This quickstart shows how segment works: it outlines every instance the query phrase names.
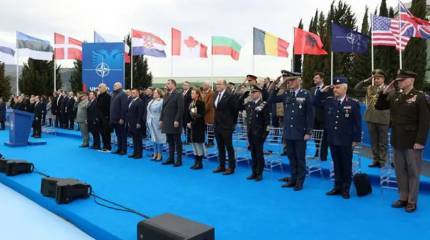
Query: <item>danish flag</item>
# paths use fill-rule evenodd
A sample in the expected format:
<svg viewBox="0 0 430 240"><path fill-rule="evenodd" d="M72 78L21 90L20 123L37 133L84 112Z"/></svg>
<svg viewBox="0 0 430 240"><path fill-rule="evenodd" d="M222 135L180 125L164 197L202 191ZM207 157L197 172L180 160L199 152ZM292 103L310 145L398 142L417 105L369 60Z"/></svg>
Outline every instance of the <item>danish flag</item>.
<svg viewBox="0 0 430 240"><path fill-rule="evenodd" d="M67 37L63 35L58 33L54 33L54 59L59 60L74 59L78 60L82 60L82 42L76 39L71 37Z"/></svg>

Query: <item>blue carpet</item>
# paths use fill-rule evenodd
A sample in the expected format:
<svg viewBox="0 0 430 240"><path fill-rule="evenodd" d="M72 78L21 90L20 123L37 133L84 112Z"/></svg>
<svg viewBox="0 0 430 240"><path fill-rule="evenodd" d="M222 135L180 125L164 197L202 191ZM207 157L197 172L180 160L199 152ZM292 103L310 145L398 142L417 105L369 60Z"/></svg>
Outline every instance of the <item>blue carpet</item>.
<svg viewBox="0 0 430 240"><path fill-rule="evenodd" d="M407 214L403 210L390 208L391 202L397 199L397 192L390 190L385 190L375 187L372 195L361 198L356 197L353 190L351 200L344 200L339 197L328 197L323 194L333 186L329 180L318 177L309 177L306 181L304 190L296 193L290 189L282 189L277 179L284 175L278 172L267 172L263 181L259 183L244 180L249 174L247 167L240 167L235 175L227 176L212 174L211 170L217 166L215 162L205 162L205 169L201 171L188 170L193 160L184 158L185 166L180 168L165 166L152 162L147 159L139 160L78 148L80 140L76 138L44 135L47 145L18 148L9 148L2 146L0 151L9 158L29 160L34 163L37 169L54 177L70 177L77 178L92 185L94 191L99 195L151 216L168 212L214 226L216 230L216 240L303 239L419 239L430 234L429 202L430 196L425 192L420 195L419 210L413 214ZM57 205L53 199L43 197L40 193L40 176L33 174L11 177L0 175L0 181L20 192L39 204L68 220L96 239L136 239L136 224L142 219L135 215L112 210L96 205L92 199L79 200L67 205ZM7 133L0 132L0 142L7 140Z"/></svg>

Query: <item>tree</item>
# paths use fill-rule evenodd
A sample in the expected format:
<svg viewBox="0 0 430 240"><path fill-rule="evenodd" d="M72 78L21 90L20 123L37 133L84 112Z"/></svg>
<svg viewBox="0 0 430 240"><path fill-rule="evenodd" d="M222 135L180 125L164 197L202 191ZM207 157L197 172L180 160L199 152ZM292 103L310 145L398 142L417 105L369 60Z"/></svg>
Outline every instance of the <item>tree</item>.
<svg viewBox="0 0 430 240"><path fill-rule="evenodd" d="M406 69L417 73L417 77L415 81L415 87L421 90L424 84L424 79L426 70L427 46L425 39L411 38L405 50L404 55L403 69ZM426 0L413 0L412 5L410 11L414 16L419 18L424 19L426 14Z"/></svg>
<svg viewBox="0 0 430 240"><path fill-rule="evenodd" d="M82 75L82 61L80 60L75 60L74 63L74 68L69 81L73 92L78 92L83 90Z"/></svg>
<svg viewBox="0 0 430 240"><path fill-rule="evenodd" d="M357 82L370 76L371 70L371 57L369 51L363 54L353 54L353 59L352 78L351 82L352 84L356 84ZM361 31L362 34L368 36L370 35L369 23L368 18L369 18L368 13L368 8L366 7L362 22ZM357 92L353 94L358 94L363 95L363 92ZM370 40L369 43L368 49L370 49Z"/></svg>
<svg viewBox="0 0 430 240"><path fill-rule="evenodd" d="M5 65L4 63L0 63L0 97L3 97L3 101L7 101L11 94L11 91L10 80L9 76L5 76Z"/></svg>
<svg viewBox="0 0 430 240"><path fill-rule="evenodd" d="M51 95L53 91L54 87L53 78L53 72L54 65L53 61L46 61L30 59L24 64L21 75L19 78L19 88L22 93L29 95ZM61 66L56 66L56 85L57 89L61 87L61 76L59 72Z"/></svg>
<svg viewBox="0 0 430 240"><path fill-rule="evenodd" d="M144 56L132 56L133 58L133 87L141 87L145 88L151 86L152 84L152 74L149 70L149 68L147 60ZM126 88L130 88L131 84L130 67L130 63L125 64L125 82ZM129 34L126 39L126 43L130 46L131 44L131 40Z"/></svg>

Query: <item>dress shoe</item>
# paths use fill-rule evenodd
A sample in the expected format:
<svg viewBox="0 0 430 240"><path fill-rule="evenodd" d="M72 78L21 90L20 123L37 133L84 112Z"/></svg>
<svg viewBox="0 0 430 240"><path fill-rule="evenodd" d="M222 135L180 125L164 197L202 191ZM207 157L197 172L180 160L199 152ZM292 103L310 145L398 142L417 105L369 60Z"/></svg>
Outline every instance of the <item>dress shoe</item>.
<svg viewBox="0 0 430 240"><path fill-rule="evenodd" d="M289 182L289 179L291 178L287 177L283 177L285 178L280 178L279 181L284 182Z"/></svg>
<svg viewBox="0 0 430 240"><path fill-rule="evenodd" d="M128 155L128 158L134 158L136 156L133 152L133 154Z"/></svg>
<svg viewBox="0 0 430 240"><path fill-rule="evenodd" d="M224 175L229 175L234 174L234 169L230 168L228 168L228 170L227 168L223 174Z"/></svg>
<svg viewBox="0 0 430 240"><path fill-rule="evenodd" d="M180 161L176 161L178 162L175 162L173 166L175 167L179 167L182 166L182 162Z"/></svg>
<svg viewBox="0 0 430 240"><path fill-rule="evenodd" d="M249 176L245 179L249 180L253 180L257 178L257 175L253 174Z"/></svg>
<svg viewBox="0 0 430 240"><path fill-rule="evenodd" d="M351 198L350 197L350 196L349 192L345 191L346 192L342 192L342 198L347 199Z"/></svg>
<svg viewBox="0 0 430 240"><path fill-rule="evenodd" d="M168 160L164 162L163 161L162 165L169 165L174 164L174 161L172 160Z"/></svg>
<svg viewBox="0 0 430 240"><path fill-rule="evenodd" d="M137 159L141 159L142 157L142 155L136 155L132 158Z"/></svg>
<svg viewBox="0 0 430 240"><path fill-rule="evenodd" d="M213 173L218 173L225 172L225 167L222 167L221 166L217 167L217 168L213 170Z"/></svg>
<svg viewBox="0 0 430 240"><path fill-rule="evenodd" d="M373 162L372 164L368 165L369 168L373 168L380 167L380 164L377 162Z"/></svg>
<svg viewBox="0 0 430 240"><path fill-rule="evenodd" d="M89 147L89 145L87 144L83 144L78 147L85 148Z"/></svg>
<svg viewBox="0 0 430 240"><path fill-rule="evenodd" d="M121 151L119 150L112 152L114 154L120 154Z"/></svg>
<svg viewBox="0 0 430 240"><path fill-rule="evenodd" d="M333 188L333 189L326 193L326 195L331 196L336 195L340 195L341 193L342 192L338 189L336 188Z"/></svg>
<svg viewBox="0 0 430 240"><path fill-rule="evenodd" d="M260 181L263 179L262 175L257 175L255 179L255 181L259 182Z"/></svg>
<svg viewBox="0 0 430 240"><path fill-rule="evenodd" d="M99 150L102 149L98 146L92 146L91 149Z"/></svg>
<svg viewBox="0 0 430 240"><path fill-rule="evenodd" d="M297 183L294 187L294 189L292 190L297 191L301 191L303 188L303 184L299 183Z"/></svg>
<svg viewBox="0 0 430 240"><path fill-rule="evenodd" d="M409 213L411 213L415 211L416 211L417 207L415 203L408 203L405 208L405 211Z"/></svg>
<svg viewBox="0 0 430 240"><path fill-rule="evenodd" d="M398 200L396 201L394 203L393 202L391 206L393 207L391 208L403 208L407 206L408 205L407 201Z"/></svg>
<svg viewBox="0 0 430 240"><path fill-rule="evenodd" d="M294 182L289 182L284 184L280 187L285 188L291 188L296 186L296 183Z"/></svg>

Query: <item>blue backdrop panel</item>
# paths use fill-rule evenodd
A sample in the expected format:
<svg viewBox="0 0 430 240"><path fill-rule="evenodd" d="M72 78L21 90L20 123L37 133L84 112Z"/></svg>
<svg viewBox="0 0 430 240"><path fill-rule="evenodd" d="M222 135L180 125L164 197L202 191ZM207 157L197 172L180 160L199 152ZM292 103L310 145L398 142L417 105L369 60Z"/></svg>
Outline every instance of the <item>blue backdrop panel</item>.
<svg viewBox="0 0 430 240"><path fill-rule="evenodd" d="M11 146L24 146L28 145L28 140L32 126L33 118L34 114L13 109L8 112L9 116L10 125L9 132L9 142L5 143L6 145Z"/></svg>
<svg viewBox="0 0 430 240"><path fill-rule="evenodd" d="M85 88L92 90L97 87L101 83L105 83L109 89L113 89L113 84L116 82L121 82L124 86L124 43L84 43L83 48L82 77Z"/></svg>

